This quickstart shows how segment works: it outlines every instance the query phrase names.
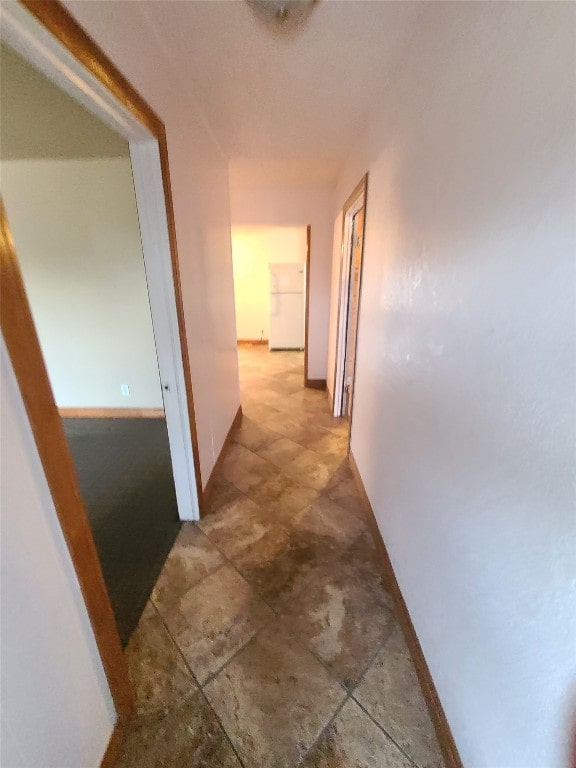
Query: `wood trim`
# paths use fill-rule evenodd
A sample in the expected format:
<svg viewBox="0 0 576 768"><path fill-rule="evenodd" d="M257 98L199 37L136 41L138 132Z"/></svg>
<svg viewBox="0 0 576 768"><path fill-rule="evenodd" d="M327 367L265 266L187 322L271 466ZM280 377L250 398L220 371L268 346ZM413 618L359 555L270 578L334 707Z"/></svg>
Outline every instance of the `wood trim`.
<svg viewBox="0 0 576 768"><path fill-rule="evenodd" d="M224 460L226 453L236 431L240 425L243 417L242 406L240 405L232 422L221 449L218 457L213 467L205 488L203 492L204 511L203 516L207 515L210 497L212 493L216 477Z"/></svg>
<svg viewBox="0 0 576 768"><path fill-rule="evenodd" d="M327 382L326 379L306 379L305 386L309 388L320 390L326 390L327 386Z"/></svg>
<svg viewBox="0 0 576 768"><path fill-rule="evenodd" d="M57 0L20 0L21 4L49 31L58 39L60 43L100 81L120 103L154 135L158 142L167 218L177 316L186 392L199 508L202 516L203 497L194 403L182 294L171 186L168 153L165 126L153 110L78 23Z"/></svg>
<svg viewBox="0 0 576 768"><path fill-rule="evenodd" d="M358 297L356 329L354 344L355 345L354 358L352 377L353 384L352 391L352 396L350 404L350 413L348 435L348 452L350 452L350 447L353 419L355 392L355 381L357 362L357 354L359 338L360 321L364 266L365 235L366 229L368 194L368 173L366 173L360 183L363 192L364 204L363 202L364 213L362 225L362 241L360 271L358 290Z"/></svg>
<svg viewBox="0 0 576 768"><path fill-rule="evenodd" d="M100 764L100 768L114 768L119 759L126 735L126 723L119 719L116 722L103 757Z"/></svg>
<svg viewBox="0 0 576 768"><path fill-rule="evenodd" d="M251 346L268 345L268 339L237 339L237 346Z"/></svg>
<svg viewBox="0 0 576 768"><path fill-rule="evenodd" d="M307 241L306 264L306 285L305 308L305 334L304 357L304 386L308 387L308 362L309 352L308 348L309 344L309 315L310 293L310 275L311 253L311 225L307 225Z"/></svg>
<svg viewBox="0 0 576 768"><path fill-rule="evenodd" d="M115 419L138 418L157 419L165 419L165 411L159 408L83 408L64 407L57 409L61 418L83 418L102 419L106 418Z"/></svg>
<svg viewBox="0 0 576 768"><path fill-rule="evenodd" d="M333 378L332 399L332 408L334 411L336 390L336 381L338 361L338 351L340 339L339 335L341 312L342 308L341 303L342 283L344 275L344 240L346 217L348 211L360 194L364 192L364 205L366 208L367 197L368 173L366 173L358 183L343 205L342 213L341 236L341 246L340 269L338 300L336 348L335 364ZM363 226L362 261L363 267L364 238L366 222L366 210L365 210ZM361 270L360 281L360 297L361 295L361 288L362 272Z"/></svg>
<svg viewBox="0 0 576 768"><path fill-rule="evenodd" d="M447 768L463 768L459 754L420 644L407 607L399 586L383 539L357 465L352 452L349 453L350 466L364 505L367 520L379 554L387 585L393 597L396 615L402 629L420 684Z"/></svg>
<svg viewBox="0 0 576 768"><path fill-rule="evenodd" d="M122 720L128 720L133 710L133 698L126 665L110 601L78 484L75 470L51 388L27 298L3 204L0 202L0 323L46 478L85 602L117 713Z"/></svg>

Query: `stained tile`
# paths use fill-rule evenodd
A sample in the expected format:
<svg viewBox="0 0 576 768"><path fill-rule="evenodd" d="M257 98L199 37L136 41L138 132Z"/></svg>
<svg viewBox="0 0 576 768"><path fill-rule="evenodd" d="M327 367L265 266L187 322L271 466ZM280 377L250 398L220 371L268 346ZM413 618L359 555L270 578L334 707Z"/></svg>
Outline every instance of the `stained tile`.
<svg viewBox="0 0 576 768"><path fill-rule="evenodd" d="M198 681L202 684L239 650L264 625L275 615L257 596L251 587L231 566L225 565L211 574L175 601L166 594L163 600L155 596L155 604L188 664Z"/></svg>
<svg viewBox="0 0 576 768"><path fill-rule="evenodd" d="M389 596L384 589L381 580L368 569L364 569L360 563L351 563L342 558L335 558L296 573L291 584L274 607L286 621L287 626L320 658L344 686L351 688L358 682L370 661L387 638L393 621Z"/></svg>
<svg viewBox="0 0 576 768"><path fill-rule="evenodd" d="M278 624L273 624L258 634L205 688L205 692L242 760L249 766L284 768L295 768L331 717L344 697L344 691L330 676L321 664Z"/></svg>
<svg viewBox="0 0 576 768"><path fill-rule="evenodd" d="M222 475L218 474L215 479L209 499L207 513L212 514L216 513L223 505L242 497L242 492L233 484L224 478Z"/></svg>
<svg viewBox="0 0 576 768"><path fill-rule="evenodd" d="M339 460L334 457L322 456L306 448L293 460L283 467L283 472L288 475L299 480L302 483L318 490L323 490L329 486L332 477L338 466Z"/></svg>
<svg viewBox="0 0 576 768"><path fill-rule="evenodd" d="M337 433L328 432L321 437L305 443L306 447L327 458L337 457L343 460L346 458L348 446L348 439L346 434L342 435Z"/></svg>
<svg viewBox="0 0 576 768"><path fill-rule="evenodd" d="M340 506L356 514L363 516L365 515L364 503L361 498L355 481L352 477L344 478L332 484L330 488L326 491L326 495Z"/></svg>
<svg viewBox="0 0 576 768"><path fill-rule="evenodd" d="M255 451L272 443L279 438L279 434L262 426L252 419L244 417L239 428L234 434L234 441L253 451Z"/></svg>
<svg viewBox="0 0 576 768"><path fill-rule="evenodd" d="M302 534L323 536L333 541L335 545L351 544L354 539L367 529L363 519L347 511L331 500L323 496L319 496L312 504L296 513L293 519L293 526Z"/></svg>
<svg viewBox="0 0 576 768"><path fill-rule="evenodd" d="M252 487L272 477L276 471L275 467L263 458L238 443L233 443L227 453L222 466L222 475L230 482L245 493Z"/></svg>
<svg viewBox="0 0 576 768"><path fill-rule="evenodd" d="M274 607L290 589L294 579L301 571L306 571L318 562L331 555L330 541L317 537L304 537L286 527L276 525L269 533L258 542L234 558L234 564L268 604Z"/></svg>
<svg viewBox="0 0 576 768"><path fill-rule="evenodd" d="M184 523L153 590L152 597L157 603L167 606L171 603L176 604L187 591L210 573L222 565L225 561L222 555L214 545L196 525L191 523Z"/></svg>
<svg viewBox="0 0 576 768"><path fill-rule="evenodd" d="M245 495L238 499L221 507L217 514L208 516L200 521L199 525L213 543L223 551L228 558L232 559L257 542L273 529L275 522L273 517L261 506Z"/></svg>
<svg viewBox="0 0 576 768"><path fill-rule="evenodd" d="M148 603L126 650L126 657L130 678L136 701L137 714L164 713L178 705L197 688L177 648L152 604Z"/></svg>
<svg viewBox="0 0 576 768"><path fill-rule="evenodd" d="M360 708L353 700L348 700L322 735L320 739L302 764L302 768L414 768L410 762L387 736Z"/></svg>
<svg viewBox="0 0 576 768"><path fill-rule="evenodd" d="M396 624L388 640L367 671L354 696L371 715L420 768L440 768L444 765L433 727L419 685L418 680L399 626Z"/></svg>
<svg viewBox="0 0 576 768"><path fill-rule="evenodd" d="M275 476L248 491L249 496L269 513L273 518L279 522L289 523L293 518L295 513L312 503L320 495L317 490L298 482L298 481L278 472Z"/></svg>
<svg viewBox="0 0 576 768"><path fill-rule="evenodd" d="M259 455L267 460L279 468L281 468L299 455L302 451L302 446L288 438L278 436L278 439L261 448L257 451Z"/></svg>
<svg viewBox="0 0 576 768"><path fill-rule="evenodd" d="M223 731L214 713L199 691L173 709L164 717L138 717L133 720L123 746L122 754L117 764L119 768L215 768L242 768L230 743Z"/></svg>

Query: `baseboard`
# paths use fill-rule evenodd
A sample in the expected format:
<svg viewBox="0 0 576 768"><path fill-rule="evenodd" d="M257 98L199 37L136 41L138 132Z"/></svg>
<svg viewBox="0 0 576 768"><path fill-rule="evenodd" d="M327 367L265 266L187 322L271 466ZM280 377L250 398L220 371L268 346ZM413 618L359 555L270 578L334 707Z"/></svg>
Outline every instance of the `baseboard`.
<svg viewBox="0 0 576 768"><path fill-rule="evenodd" d="M310 379L306 378L305 381L305 387L320 390L327 390L327 383L326 379Z"/></svg>
<svg viewBox="0 0 576 768"><path fill-rule="evenodd" d="M242 417L242 408L240 404L233 420L223 444L218 457L214 465L202 494L203 509L207 510L216 477L223 461L227 450L232 440L234 433L241 423Z"/></svg>
<svg viewBox="0 0 576 768"><path fill-rule="evenodd" d="M399 586L383 539L356 463L351 451L349 455L350 466L365 507L368 522L378 550L388 586L393 598L397 617L402 629L436 733L444 758L447 768L463 768L460 757L422 650L407 607Z"/></svg>
<svg viewBox="0 0 576 768"><path fill-rule="evenodd" d="M96 418L100 419L107 418L165 418L165 411L160 408L69 408L66 407L58 409L59 413L62 418Z"/></svg>
<svg viewBox="0 0 576 768"><path fill-rule="evenodd" d="M268 345L268 339L237 339L237 346L242 346L249 345L247 346L264 345Z"/></svg>
<svg viewBox="0 0 576 768"><path fill-rule="evenodd" d="M119 719L117 719L106 749L100 764L100 768L114 768L119 758L126 734L127 727L125 722Z"/></svg>

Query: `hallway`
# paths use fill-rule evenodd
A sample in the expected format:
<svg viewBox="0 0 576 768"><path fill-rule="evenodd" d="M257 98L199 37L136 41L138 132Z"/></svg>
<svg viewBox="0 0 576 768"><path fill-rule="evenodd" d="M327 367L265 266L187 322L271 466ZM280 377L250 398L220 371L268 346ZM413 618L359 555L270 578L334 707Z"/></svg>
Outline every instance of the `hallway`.
<svg viewBox="0 0 576 768"><path fill-rule="evenodd" d="M120 765L124 768L150 768L158 766L204 766L208 768L364 768L439 768L443 763L413 669L382 578L376 554L346 457L348 424L331 417L326 393L302 387L302 352L275 352L257 346L238 349L244 418L225 459L212 495L210 514L198 524L184 524L126 653L138 707Z"/></svg>

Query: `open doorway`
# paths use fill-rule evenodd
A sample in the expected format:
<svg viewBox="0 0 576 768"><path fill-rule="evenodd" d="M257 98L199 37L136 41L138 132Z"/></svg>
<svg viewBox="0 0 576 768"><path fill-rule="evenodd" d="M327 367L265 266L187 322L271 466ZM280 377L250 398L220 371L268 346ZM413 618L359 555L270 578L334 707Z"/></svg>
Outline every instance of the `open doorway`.
<svg viewBox="0 0 576 768"><path fill-rule="evenodd" d="M338 317L338 333L335 371L333 412L336 417L342 416L351 421L353 407L355 370L361 290L367 183L366 175L357 186L346 202L343 209L342 254Z"/></svg>
<svg viewBox="0 0 576 768"><path fill-rule="evenodd" d="M56 405L59 411L122 643L127 643L180 527L171 456L141 242L128 142L51 82L7 45L0 46L2 115L2 194L19 264Z"/></svg>
<svg viewBox="0 0 576 768"><path fill-rule="evenodd" d="M237 332L241 370L252 370L257 374L269 366L286 366L285 370L293 377L297 388L304 386L306 369L308 280L310 227L237 226L232 228L232 244ZM243 390L250 387L250 376L243 381ZM243 391L243 402L254 393Z"/></svg>

